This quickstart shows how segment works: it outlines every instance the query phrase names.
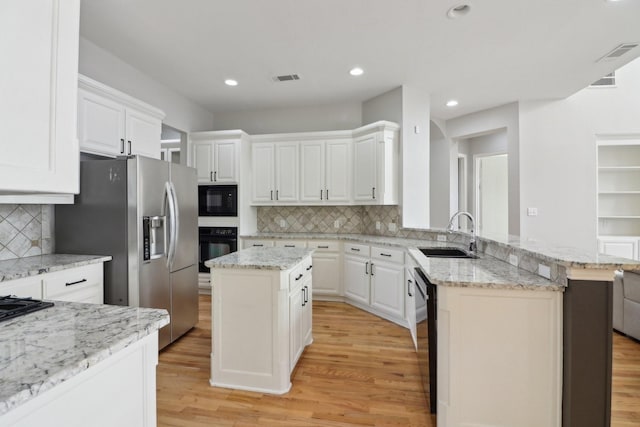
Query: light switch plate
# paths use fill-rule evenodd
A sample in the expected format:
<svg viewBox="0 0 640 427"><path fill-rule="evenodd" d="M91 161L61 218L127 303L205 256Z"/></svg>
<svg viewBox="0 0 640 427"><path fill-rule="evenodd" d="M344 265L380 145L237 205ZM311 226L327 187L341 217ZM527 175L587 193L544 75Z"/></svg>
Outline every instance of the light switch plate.
<svg viewBox="0 0 640 427"><path fill-rule="evenodd" d="M530 216L536 216L538 215L538 211L537 208L533 207L529 207L528 209L527 207L527 215Z"/></svg>
<svg viewBox="0 0 640 427"><path fill-rule="evenodd" d="M340 228L340 220L335 220L334 224L334 228L336 228L336 229Z"/></svg>
<svg viewBox="0 0 640 427"><path fill-rule="evenodd" d="M281 219L280 222L280 226L281 228L285 228L286 226L286 221L283 219Z"/></svg>
<svg viewBox="0 0 640 427"><path fill-rule="evenodd" d="M392 223L394 222L388 224L388 228L390 232L395 232L397 231L397 227L396 223Z"/></svg>
<svg viewBox="0 0 640 427"><path fill-rule="evenodd" d="M437 241L442 242L446 242L447 240L447 236L445 235L440 234L438 235L437 236Z"/></svg>

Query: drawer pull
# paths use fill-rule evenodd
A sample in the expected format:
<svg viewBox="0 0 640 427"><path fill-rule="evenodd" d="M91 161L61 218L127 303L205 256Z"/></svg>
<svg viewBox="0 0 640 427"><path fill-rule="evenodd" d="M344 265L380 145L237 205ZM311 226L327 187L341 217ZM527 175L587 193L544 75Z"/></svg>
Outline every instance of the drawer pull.
<svg viewBox="0 0 640 427"><path fill-rule="evenodd" d="M380 254L382 256L389 257L393 256L391 254L381 253Z"/></svg>
<svg viewBox="0 0 640 427"><path fill-rule="evenodd" d="M318 248L321 249L327 249L330 247L327 245L319 245Z"/></svg>
<svg viewBox="0 0 640 427"><path fill-rule="evenodd" d="M312 265L309 265L306 269L306 271L308 271L312 269Z"/></svg>
<svg viewBox="0 0 640 427"><path fill-rule="evenodd" d="M358 248L352 248L354 247L350 248L352 251L360 252L360 249Z"/></svg>
<svg viewBox="0 0 640 427"><path fill-rule="evenodd" d="M265 245L263 244L254 244L251 246L256 247L262 247Z"/></svg>
<svg viewBox="0 0 640 427"><path fill-rule="evenodd" d="M303 276L302 272L301 274L299 274L298 278L297 276L295 280L297 281L301 279Z"/></svg>
<svg viewBox="0 0 640 427"><path fill-rule="evenodd" d="M70 286L82 283L87 282L87 279L80 279L82 280L77 280L79 281L65 283L65 286Z"/></svg>
<svg viewBox="0 0 640 427"><path fill-rule="evenodd" d="M286 245L285 243L284 247L287 248L294 248L297 246L293 245Z"/></svg>

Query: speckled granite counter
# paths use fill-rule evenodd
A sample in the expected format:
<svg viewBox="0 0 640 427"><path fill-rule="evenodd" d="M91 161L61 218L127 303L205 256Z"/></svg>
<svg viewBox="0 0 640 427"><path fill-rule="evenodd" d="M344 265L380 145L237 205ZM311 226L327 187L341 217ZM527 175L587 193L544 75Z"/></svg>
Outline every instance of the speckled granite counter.
<svg viewBox="0 0 640 427"><path fill-rule="evenodd" d="M0 282L62 270L102 262L110 261L112 256L87 255L51 254L20 258L0 261Z"/></svg>
<svg viewBox="0 0 640 427"><path fill-rule="evenodd" d="M166 310L61 302L56 302L53 307L0 323L0 415L5 413L106 359L116 352L134 343L169 323L169 316Z"/></svg>
<svg viewBox="0 0 640 427"><path fill-rule="evenodd" d="M313 249L299 248L289 248L270 247L266 248L249 248L220 257L205 261L205 266L212 268L230 268L255 269L286 270L294 266L313 253Z"/></svg>
<svg viewBox="0 0 640 427"><path fill-rule="evenodd" d="M469 287L499 289L522 289L542 291L563 291L566 286L551 281L544 278L488 256L481 255L475 259L437 258L428 258L415 248L409 248L408 251L431 282L436 285L443 286Z"/></svg>

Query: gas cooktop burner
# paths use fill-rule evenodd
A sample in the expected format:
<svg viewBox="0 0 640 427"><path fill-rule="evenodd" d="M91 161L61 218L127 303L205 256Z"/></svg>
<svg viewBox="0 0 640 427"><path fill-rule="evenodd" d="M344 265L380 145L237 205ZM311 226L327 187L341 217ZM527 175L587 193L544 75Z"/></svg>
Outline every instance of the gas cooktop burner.
<svg viewBox="0 0 640 427"><path fill-rule="evenodd" d="M23 315L43 309L54 306L53 302L47 302L39 300L35 300L30 298L19 298L11 296L0 296L0 321L9 320L9 319Z"/></svg>

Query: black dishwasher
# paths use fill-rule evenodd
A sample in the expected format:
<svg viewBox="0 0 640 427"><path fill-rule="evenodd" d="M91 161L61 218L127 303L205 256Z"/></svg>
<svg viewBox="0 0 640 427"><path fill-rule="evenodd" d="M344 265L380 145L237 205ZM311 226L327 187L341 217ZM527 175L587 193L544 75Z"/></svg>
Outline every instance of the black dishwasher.
<svg viewBox="0 0 640 427"><path fill-rule="evenodd" d="M416 311L421 305L426 307L426 319L417 320L417 334L418 360L425 394L429 396L429 405L431 413L437 413L437 288L427 278L420 268L415 268L416 287L418 291L416 295Z"/></svg>

